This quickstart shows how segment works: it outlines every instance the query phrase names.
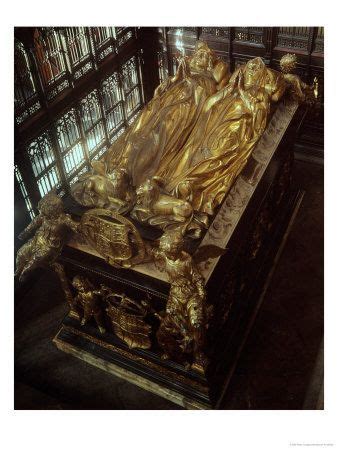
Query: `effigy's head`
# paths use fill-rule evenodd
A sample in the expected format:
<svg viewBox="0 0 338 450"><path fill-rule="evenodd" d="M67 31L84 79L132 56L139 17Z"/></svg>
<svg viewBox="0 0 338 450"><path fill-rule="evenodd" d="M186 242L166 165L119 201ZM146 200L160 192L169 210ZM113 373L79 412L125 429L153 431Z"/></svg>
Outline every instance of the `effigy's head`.
<svg viewBox="0 0 338 450"><path fill-rule="evenodd" d="M55 191L51 191L51 192L47 194L39 201L38 205L38 209L40 213L48 218L55 218L59 216L64 210L63 203L61 199L56 193Z"/></svg>
<svg viewBox="0 0 338 450"><path fill-rule="evenodd" d="M206 70L212 70L216 59L216 55L208 46L205 42L201 41L197 41L194 52L190 60L190 67L194 68Z"/></svg>
<svg viewBox="0 0 338 450"><path fill-rule="evenodd" d="M246 63L245 70L253 75L257 73L265 68L265 65L263 61L260 57L257 57L250 60Z"/></svg>
<svg viewBox="0 0 338 450"><path fill-rule="evenodd" d="M160 240L159 248L165 255L174 257L179 255L179 253L183 250L184 242L183 235L181 229L178 228L174 229L167 229L161 237Z"/></svg>
<svg viewBox="0 0 338 450"><path fill-rule="evenodd" d="M80 275L76 275L73 279L72 282L72 286L79 292L86 292L90 290L92 286L86 278Z"/></svg>
<svg viewBox="0 0 338 450"><path fill-rule="evenodd" d="M297 62L297 58L295 54L286 53L281 59L280 62L280 67L282 72L286 74L290 73L295 69Z"/></svg>
<svg viewBox="0 0 338 450"><path fill-rule="evenodd" d="M263 61L260 57L256 57L256 58L249 60L246 64L244 68L245 83L248 84L259 83L263 80L266 73L266 67Z"/></svg>

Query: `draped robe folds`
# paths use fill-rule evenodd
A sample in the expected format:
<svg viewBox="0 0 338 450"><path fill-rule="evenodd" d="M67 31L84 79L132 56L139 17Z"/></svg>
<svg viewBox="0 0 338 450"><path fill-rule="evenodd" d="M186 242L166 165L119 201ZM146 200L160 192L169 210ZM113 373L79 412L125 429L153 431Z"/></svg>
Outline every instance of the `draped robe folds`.
<svg viewBox="0 0 338 450"><path fill-rule="evenodd" d="M190 75L177 81L160 95L154 97L142 111L140 116L132 126L112 145L105 158L109 169L126 167L133 183L136 187L155 174L160 164L167 160L171 160L182 146L193 128L199 116L205 101L209 96L216 92L216 81L210 71L196 72L191 71Z"/></svg>
<svg viewBox="0 0 338 450"><path fill-rule="evenodd" d="M189 200L194 210L202 214L213 215L216 207L220 204L230 189L234 181L244 167L256 144L265 129L268 118L271 99L278 100L284 91L284 85L281 89L280 77L275 72L266 70L264 66L263 73L256 84L245 90L252 99L250 106L243 100L237 87L233 91L217 102L210 109L204 108L195 127L185 145L172 161L156 174L166 179L165 190L176 196L180 196L180 185L184 184L189 186ZM236 72L231 79L236 77Z"/></svg>

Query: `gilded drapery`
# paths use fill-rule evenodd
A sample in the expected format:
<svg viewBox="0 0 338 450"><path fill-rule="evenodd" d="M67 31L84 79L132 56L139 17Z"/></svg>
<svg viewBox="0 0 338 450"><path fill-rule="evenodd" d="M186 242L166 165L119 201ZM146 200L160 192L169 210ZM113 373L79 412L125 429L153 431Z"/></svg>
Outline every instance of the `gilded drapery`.
<svg viewBox="0 0 338 450"><path fill-rule="evenodd" d="M268 118L271 100L278 100L284 91L284 84L282 79L277 73L267 69L260 58L253 59L243 68L237 70L232 77L228 85L221 91L213 95L206 101L202 112L187 142L173 160L163 159L161 166L156 174L166 180L165 190L177 196L181 196L182 186L188 200L195 211L212 215L229 190L234 180L242 170L255 145L265 129Z"/></svg>

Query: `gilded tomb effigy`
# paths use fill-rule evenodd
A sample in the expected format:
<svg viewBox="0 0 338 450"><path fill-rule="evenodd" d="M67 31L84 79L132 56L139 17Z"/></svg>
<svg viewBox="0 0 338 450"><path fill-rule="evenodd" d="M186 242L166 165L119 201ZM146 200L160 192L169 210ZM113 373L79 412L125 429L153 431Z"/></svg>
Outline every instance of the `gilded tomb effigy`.
<svg viewBox="0 0 338 450"><path fill-rule="evenodd" d="M40 216L28 227L26 234L38 229L35 235L18 253L17 272L21 277L40 265L52 267L59 277L71 310L54 341L59 348L187 407L218 407L235 353L251 314L255 287L253 282L275 250L266 246L266 236L279 236L285 227L277 215L288 221L290 206L289 194L292 151L287 139L291 139L299 102L314 102L317 85L308 86L290 72L295 66L295 56L287 54L281 62L281 72L269 69L259 57L250 60L230 75L227 65L218 59L205 43L199 41L191 58L182 57L176 75L160 85L137 119L94 166L91 172L82 176L72 188L72 196L81 207L70 216L64 213L61 200L52 192L41 200ZM274 173L263 195L258 192L270 173ZM74 233L61 254L66 239L65 229Z"/></svg>

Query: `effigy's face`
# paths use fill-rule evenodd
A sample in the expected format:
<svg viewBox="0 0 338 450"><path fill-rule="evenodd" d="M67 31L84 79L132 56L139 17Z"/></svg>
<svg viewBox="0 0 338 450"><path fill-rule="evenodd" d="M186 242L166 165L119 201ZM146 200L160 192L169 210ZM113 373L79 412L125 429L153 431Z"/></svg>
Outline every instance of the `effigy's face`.
<svg viewBox="0 0 338 450"><path fill-rule="evenodd" d="M245 76L245 84L249 84L250 85L258 80L261 75L264 66L260 58L256 58L251 60L246 64L244 72Z"/></svg>
<svg viewBox="0 0 338 450"><path fill-rule="evenodd" d="M206 51L204 50L198 50L191 59L190 64L191 67L205 70L209 67L211 55Z"/></svg>
<svg viewBox="0 0 338 450"><path fill-rule="evenodd" d="M258 60L254 59L247 63L246 70L246 71L248 75L253 77L258 74L261 68L261 66Z"/></svg>

